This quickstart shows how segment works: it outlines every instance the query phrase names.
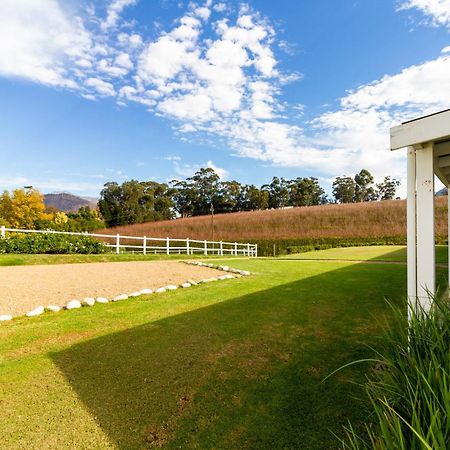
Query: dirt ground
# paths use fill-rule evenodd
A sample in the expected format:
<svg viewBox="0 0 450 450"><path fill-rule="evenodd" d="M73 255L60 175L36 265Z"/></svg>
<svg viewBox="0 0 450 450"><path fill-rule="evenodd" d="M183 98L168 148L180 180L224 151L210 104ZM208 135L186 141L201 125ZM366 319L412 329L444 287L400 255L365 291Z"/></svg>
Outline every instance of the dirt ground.
<svg viewBox="0 0 450 450"><path fill-rule="evenodd" d="M105 297L110 299L124 293L128 294L146 288L153 289L170 284L179 284L190 279L197 281L217 275L223 275L223 273L209 268L189 265L173 261L138 261L132 262L94 263L50 265L12 266L0 267L0 314L21 315L41 305L46 306L52 304L61 306L73 299L81 300L86 297Z"/></svg>

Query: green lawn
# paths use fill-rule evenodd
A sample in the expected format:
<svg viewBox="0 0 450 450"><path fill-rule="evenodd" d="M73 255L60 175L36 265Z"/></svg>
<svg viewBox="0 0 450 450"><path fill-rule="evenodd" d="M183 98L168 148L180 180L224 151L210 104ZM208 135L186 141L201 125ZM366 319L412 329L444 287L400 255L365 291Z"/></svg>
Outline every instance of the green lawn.
<svg viewBox="0 0 450 450"><path fill-rule="evenodd" d="M347 362L373 355L367 345L378 346L382 319L389 310L383 298L399 302L406 291L405 267L401 265L374 265L337 262L264 260L233 260L233 266L252 271L254 275L122 302L45 315L32 319L21 318L0 325L0 432L2 449L35 448L67 449L71 448L126 449L154 448L177 449L331 449L337 447L335 434L342 436L342 428L350 419L355 425L367 419L367 406L358 383L364 382L368 367L364 364L353 366L322 382L325 376Z"/></svg>
<svg viewBox="0 0 450 450"><path fill-rule="evenodd" d="M406 246L364 246L362 247L351 247L333 248L324 250L307 252L285 256L281 258L296 259L330 259L356 261L367 261L369 260L406 262ZM448 257L447 251L447 246L436 245L436 259L437 263L447 263Z"/></svg>

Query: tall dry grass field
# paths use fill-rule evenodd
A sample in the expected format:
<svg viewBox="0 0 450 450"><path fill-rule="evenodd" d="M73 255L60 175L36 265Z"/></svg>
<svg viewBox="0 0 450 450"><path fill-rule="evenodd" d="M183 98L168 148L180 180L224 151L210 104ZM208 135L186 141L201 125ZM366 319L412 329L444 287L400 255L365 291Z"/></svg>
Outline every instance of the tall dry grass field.
<svg viewBox="0 0 450 450"><path fill-rule="evenodd" d="M406 202L402 200L339 205L338 204L277 210L272 210L219 214L214 216L214 240L234 241L239 240L254 240L341 237L345 238L399 236L406 236ZM103 233L155 237L163 237L201 239L212 239L212 222L210 216L199 216L190 218L123 226L102 230ZM438 235L447 236L447 197L436 197L436 231Z"/></svg>

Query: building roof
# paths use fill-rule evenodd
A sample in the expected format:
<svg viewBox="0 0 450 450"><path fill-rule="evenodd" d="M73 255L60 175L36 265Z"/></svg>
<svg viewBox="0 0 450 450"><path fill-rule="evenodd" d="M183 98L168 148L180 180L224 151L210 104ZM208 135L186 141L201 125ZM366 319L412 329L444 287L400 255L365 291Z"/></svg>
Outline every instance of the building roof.
<svg viewBox="0 0 450 450"><path fill-rule="evenodd" d="M433 154L434 158L434 170L439 179L447 186L450 184L450 109L442 111L405 122L398 126L391 128L390 132L391 142L391 150L412 146L418 149L430 143L434 144Z"/></svg>

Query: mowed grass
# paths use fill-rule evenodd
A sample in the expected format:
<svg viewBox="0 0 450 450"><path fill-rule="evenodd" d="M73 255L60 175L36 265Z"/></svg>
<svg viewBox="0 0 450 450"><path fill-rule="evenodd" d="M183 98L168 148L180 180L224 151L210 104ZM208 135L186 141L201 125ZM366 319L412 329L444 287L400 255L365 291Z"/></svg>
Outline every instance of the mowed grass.
<svg viewBox="0 0 450 450"><path fill-rule="evenodd" d="M307 252L299 254L294 254L281 257L284 259L303 259L322 260L327 259L355 261L368 261L372 260L377 261L398 262L402 262L406 263L407 257L406 246L363 246L361 247L353 247L333 248L324 250ZM436 262L442 264L447 263L448 257L448 246L436 245Z"/></svg>
<svg viewBox="0 0 450 450"><path fill-rule="evenodd" d="M369 366L361 364L350 367L322 382L324 377L347 362L374 355L367 345L378 347L382 324L389 311L385 297L396 303L401 302L405 291L406 271L403 265L376 265L321 261L248 260L233 260L234 266L254 272L253 276L218 282L122 302L45 315L32 319L21 318L0 325L0 432L2 449L33 448L110 448L133 449L147 448L186 449L329 449L338 447L335 435L342 436L342 428L349 420L356 426L367 419L368 407L359 384L364 382Z"/></svg>

